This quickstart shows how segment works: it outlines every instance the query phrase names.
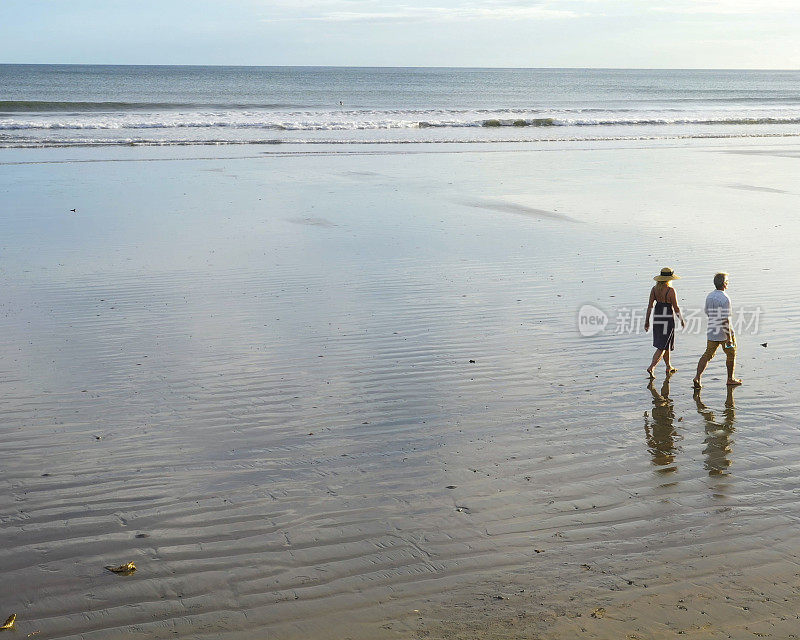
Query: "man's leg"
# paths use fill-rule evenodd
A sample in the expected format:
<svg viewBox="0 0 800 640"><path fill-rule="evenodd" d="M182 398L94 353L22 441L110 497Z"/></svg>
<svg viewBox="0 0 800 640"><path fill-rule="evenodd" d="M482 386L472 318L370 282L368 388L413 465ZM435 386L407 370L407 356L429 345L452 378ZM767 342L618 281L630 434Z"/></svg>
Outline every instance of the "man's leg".
<svg viewBox="0 0 800 640"><path fill-rule="evenodd" d="M710 358L704 353L700 358L697 367L697 372L695 377L693 381L696 388L700 388L701 384L701 377L703 373L706 368Z"/></svg>
<svg viewBox="0 0 800 640"><path fill-rule="evenodd" d="M735 346L726 351L726 364L728 376L727 384L731 386L737 386L742 384L742 380L734 377L736 350Z"/></svg>
<svg viewBox="0 0 800 640"><path fill-rule="evenodd" d="M701 387L701 377L706 368L708 363L713 357L717 347L717 344L709 341L707 344L707 348L703 355L700 358L698 363L696 376L693 380L693 385L696 389Z"/></svg>

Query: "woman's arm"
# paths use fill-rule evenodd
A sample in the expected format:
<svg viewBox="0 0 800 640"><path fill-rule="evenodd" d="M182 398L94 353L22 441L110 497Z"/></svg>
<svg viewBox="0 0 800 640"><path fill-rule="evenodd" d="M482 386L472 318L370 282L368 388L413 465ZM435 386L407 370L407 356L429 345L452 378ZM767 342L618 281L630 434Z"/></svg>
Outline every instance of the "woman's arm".
<svg viewBox="0 0 800 640"><path fill-rule="evenodd" d="M673 300L673 307L675 311L676 315L677 315L681 322L682 328L685 328L686 324L678 304L676 291L673 289L671 289Z"/></svg>
<svg viewBox="0 0 800 640"><path fill-rule="evenodd" d="M648 302L644 327L646 332L649 331L650 323L650 318L653 305L655 298L654 288L652 288L650 294Z"/></svg>

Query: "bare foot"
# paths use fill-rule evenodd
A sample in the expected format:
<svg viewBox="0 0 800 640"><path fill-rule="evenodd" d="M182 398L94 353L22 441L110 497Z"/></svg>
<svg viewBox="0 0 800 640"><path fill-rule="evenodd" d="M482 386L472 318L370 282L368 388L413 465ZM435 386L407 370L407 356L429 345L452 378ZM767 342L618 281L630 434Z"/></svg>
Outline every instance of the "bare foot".
<svg viewBox="0 0 800 640"><path fill-rule="evenodd" d="M650 379L655 379L655 376L651 368L647 368L646 371Z"/></svg>
<svg viewBox="0 0 800 640"><path fill-rule="evenodd" d="M672 367L668 367L667 369L667 373L672 374L676 373L679 370L676 368Z"/></svg>
<svg viewBox="0 0 800 640"><path fill-rule="evenodd" d="M693 387L696 389L701 389L702 386L700 381L698 378L694 378L693 381Z"/></svg>
<svg viewBox="0 0 800 640"><path fill-rule="evenodd" d="M738 386L743 384L743 383L742 379L730 379L726 382L728 386Z"/></svg>

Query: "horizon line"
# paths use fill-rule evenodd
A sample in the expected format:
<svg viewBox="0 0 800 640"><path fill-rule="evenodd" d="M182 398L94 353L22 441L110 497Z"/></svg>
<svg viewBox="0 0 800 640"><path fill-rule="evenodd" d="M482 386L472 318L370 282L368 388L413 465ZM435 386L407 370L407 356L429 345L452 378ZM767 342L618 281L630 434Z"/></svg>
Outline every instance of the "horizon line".
<svg viewBox="0 0 800 640"><path fill-rule="evenodd" d="M800 71L800 68L733 67L619 67L563 66L541 67L487 66L486 67L461 65L456 66L436 65L320 65L300 64L295 65L237 64L161 63L157 64L131 63L113 63L61 62L57 63L45 62L0 62L0 66L69 66L142 67L187 67L192 68L207 67L230 68L250 68L329 69L451 69L474 70L530 70L545 71L574 70L618 71Z"/></svg>

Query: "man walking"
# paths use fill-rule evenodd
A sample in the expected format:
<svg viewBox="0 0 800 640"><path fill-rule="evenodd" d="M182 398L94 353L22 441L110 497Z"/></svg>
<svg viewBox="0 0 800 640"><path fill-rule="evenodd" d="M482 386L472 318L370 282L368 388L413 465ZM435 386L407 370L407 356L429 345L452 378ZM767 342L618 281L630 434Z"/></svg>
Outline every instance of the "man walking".
<svg viewBox="0 0 800 640"><path fill-rule="evenodd" d="M721 272L714 275L715 290L708 295L705 304L705 312L708 317L707 342L707 348L698 363L696 376L693 381L694 388L701 389L701 377L708 363L714 356L717 348L721 346L726 356L727 376L727 385L732 386L742 385L742 380L734 377L736 346L735 338L731 324L731 300L725 292L728 286L728 273Z"/></svg>

